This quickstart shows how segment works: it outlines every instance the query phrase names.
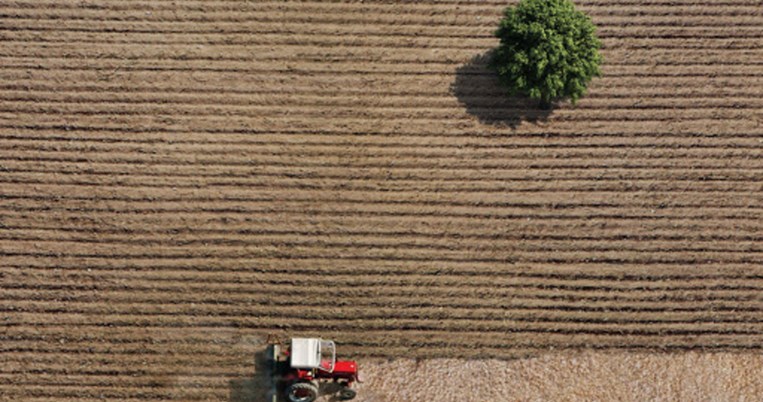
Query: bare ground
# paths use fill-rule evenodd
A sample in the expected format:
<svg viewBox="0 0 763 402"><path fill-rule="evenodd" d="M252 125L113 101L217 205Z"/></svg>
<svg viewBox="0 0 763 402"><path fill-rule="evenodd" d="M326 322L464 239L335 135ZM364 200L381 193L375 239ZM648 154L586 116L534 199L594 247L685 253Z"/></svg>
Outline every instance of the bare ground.
<svg viewBox="0 0 763 402"><path fill-rule="evenodd" d="M763 387L759 380L763 374L763 356L759 354L715 353L692 352L655 354L620 352L600 352L587 351L546 354L532 358L512 360L465 360L451 359L372 361L362 362L367 381L361 386L358 401L368 402L461 401L619 401L625 402L656 401L757 401L763 393Z"/></svg>

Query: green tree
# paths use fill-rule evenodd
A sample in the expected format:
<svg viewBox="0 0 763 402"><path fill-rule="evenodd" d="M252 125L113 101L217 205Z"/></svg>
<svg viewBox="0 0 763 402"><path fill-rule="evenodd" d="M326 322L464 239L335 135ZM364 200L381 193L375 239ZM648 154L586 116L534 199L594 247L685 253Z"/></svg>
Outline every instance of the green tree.
<svg viewBox="0 0 763 402"><path fill-rule="evenodd" d="M517 6L507 8L495 34L500 40L500 44L493 54L490 64L497 71L500 81L513 94L523 94L535 99L539 99L542 108L550 108L553 101L569 97L574 104L584 93L588 82L595 76L600 76L599 66L602 60L599 50L601 44L595 33L595 27L588 16L576 10L571 0L521 0Z"/></svg>

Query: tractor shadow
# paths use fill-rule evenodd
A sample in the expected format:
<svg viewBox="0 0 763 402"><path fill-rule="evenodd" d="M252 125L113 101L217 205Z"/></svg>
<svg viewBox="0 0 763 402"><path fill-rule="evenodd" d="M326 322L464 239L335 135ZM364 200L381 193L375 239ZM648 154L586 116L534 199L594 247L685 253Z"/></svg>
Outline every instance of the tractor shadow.
<svg viewBox="0 0 763 402"><path fill-rule="evenodd" d="M270 402L271 386L271 382L268 359L268 350L264 349L255 353L254 360L254 374L250 377L236 379L229 381L230 397L228 402Z"/></svg>
<svg viewBox="0 0 763 402"><path fill-rule="evenodd" d="M525 96L510 95L500 84L497 73L487 67L492 54L492 50L483 54L475 56L467 63L456 70L456 77L450 88L451 92L466 109L467 113L477 118L481 123L501 127L509 127L514 129L524 121L534 123L546 121L558 105L554 103L549 109L542 109L539 105L539 101Z"/></svg>
<svg viewBox="0 0 763 402"><path fill-rule="evenodd" d="M331 402L335 402L342 401L337 394L342 388L339 384L335 383L320 383L320 394L323 399L319 398L319 401Z"/></svg>

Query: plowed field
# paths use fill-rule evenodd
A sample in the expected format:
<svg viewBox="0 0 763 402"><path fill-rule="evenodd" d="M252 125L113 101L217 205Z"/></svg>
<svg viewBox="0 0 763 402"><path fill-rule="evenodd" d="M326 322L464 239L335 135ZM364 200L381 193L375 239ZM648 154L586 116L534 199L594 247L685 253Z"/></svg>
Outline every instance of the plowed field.
<svg viewBox="0 0 763 402"><path fill-rule="evenodd" d="M313 2L3 0L0 4L0 352L0 400L246 400L254 355L268 335L316 335L337 340L341 352L359 357L520 357L557 349L697 350L760 351L763 337L763 10L760 0L580 0L577 6L592 16L604 45L603 73L576 107L564 104L547 113L503 94L484 65L505 1Z"/></svg>

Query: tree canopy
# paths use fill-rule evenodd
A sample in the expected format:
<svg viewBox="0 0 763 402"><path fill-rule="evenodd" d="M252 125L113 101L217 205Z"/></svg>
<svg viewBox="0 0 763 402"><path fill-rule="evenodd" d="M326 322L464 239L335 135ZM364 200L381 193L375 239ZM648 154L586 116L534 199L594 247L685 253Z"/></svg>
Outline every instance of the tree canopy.
<svg viewBox="0 0 763 402"><path fill-rule="evenodd" d="M595 26L587 15L575 9L571 0L521 0L516 6L507 8L495 34L501 41L491 60L491 67L497 71L501 83L513 94L523 94L535 99L539 99L542 107L549 108L553 101L568 98L574 103L584 94L588 83L595 76L600 76L599 66L602 60L599 50L601 44L595 33Z"/></svg>

